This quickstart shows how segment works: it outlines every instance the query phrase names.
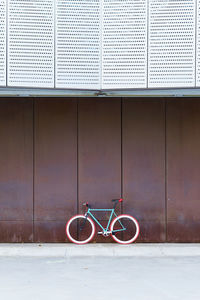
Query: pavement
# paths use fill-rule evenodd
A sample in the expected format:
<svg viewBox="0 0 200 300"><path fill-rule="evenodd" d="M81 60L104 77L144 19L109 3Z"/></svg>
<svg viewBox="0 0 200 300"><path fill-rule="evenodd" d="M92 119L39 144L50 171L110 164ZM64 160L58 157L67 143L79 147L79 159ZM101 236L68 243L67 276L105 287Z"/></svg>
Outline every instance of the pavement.
<svg viewBox="0 0 200 300"><path fill-rule="evenodd" d="M200 300L200 257L93 257L79 257L67 258L45 257L0 257L0 299L5 300L47 300L75 300L79 299L86 300L92 299L97 300L130 300L134 299L141 300Z"/></svg>
<svg viewBox="0 0 200 300"><path fill-rule="evenodd" d="M67 244L26 245L0 244L0 299L5 300L47 300L75 300L79 299L86 300L130 300L134 299L141 300L200 300L200 244L172 244L168 245L152 244L136 244L125 246L114 244L100 244L95 245L93 244L82 246ZM77 249L76 256L66 249ZM13 249L8 254L2 252L8 248ZM113 255L105 255L106 251ZM116 249L120 249L120 256ZM104 255L99 255L99 250ZM132 251L133 255L129 255ZM128 255L125 255L127 250ZM146 253L144 250L146 246Z"/></svg>
<svg viewBox="0 0 200 300"><path fill-rule="evenodd" d="M7 256L14 257L12 256L33 257L89 257L93 256L114 257L136 257L140 256L147 257L180 256L200 256L200 244L149 244L138 244L134 243L129 245L122 245L115 243L111 243L97 244L93 243L84 245L78 245L71 243L66 243L58 244L54 243L50 244L46 243L47 244L0 244L0 256Z"/></svg>

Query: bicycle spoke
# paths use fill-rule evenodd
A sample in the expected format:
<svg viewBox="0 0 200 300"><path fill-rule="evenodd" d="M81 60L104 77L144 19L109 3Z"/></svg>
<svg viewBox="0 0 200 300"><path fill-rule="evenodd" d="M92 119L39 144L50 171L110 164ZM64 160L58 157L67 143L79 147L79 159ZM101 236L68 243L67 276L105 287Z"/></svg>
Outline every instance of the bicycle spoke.
<svg viewBox="0 0 200 300"><path fill-rule="evenodd" d="M78 216L75 216L69 220L66 226L66 232L69 239L73 242L79 244L83 244L88 242L93 238L95 231L95 227L93 223L89 218L85 218L85 216L80 215L76 215Z"/></svg>
<svg viewBox="0 0 200 300"><path fill-rule="evenodd" d="M121 215L114 219L112 224L111 225L111 229L113 232L113 239L118 242L123 244L127 244L132 242L136 240L139 233L139 225L137 221L132 217L127 215Z"/></svg>

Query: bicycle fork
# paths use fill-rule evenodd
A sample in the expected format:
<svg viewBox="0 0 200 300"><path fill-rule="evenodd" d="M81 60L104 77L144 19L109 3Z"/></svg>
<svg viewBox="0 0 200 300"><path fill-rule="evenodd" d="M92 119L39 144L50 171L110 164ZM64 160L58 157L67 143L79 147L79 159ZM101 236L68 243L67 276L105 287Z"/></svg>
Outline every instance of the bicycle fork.
<svg viewBox="0 0 200 300"><path fill-rule="evenodd" d="M80 230L81 232L84 228L87 220L88 214L86 212L84 221L82 225L81 227L80 225Z"/></svg>

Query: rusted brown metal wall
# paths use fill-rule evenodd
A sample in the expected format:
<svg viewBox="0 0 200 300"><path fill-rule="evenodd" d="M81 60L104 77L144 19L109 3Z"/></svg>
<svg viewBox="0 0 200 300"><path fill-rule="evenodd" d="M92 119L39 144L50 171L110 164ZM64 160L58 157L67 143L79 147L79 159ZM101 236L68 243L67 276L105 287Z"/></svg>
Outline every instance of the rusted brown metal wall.
<svg viewBox="0 0 200 300"><path fill-rule="evenodd" d="M177 242L200 242L200 158L200 99L182 99L173 101L173 99L167 101L166 117L167 133L166 131L167 161L167 190L167 240Z"/></svg>
<svg viewBox="0 0 200 300"><path fill-rule="evenodd" d="M77 99L65 99L59 98L57 99L36 99L34 105L34 194L34 241L39 242L45 241L48 242L60 242L65 240L65 225L68 218L76 213L77 209Z"/></svg>
<svg viewBox="0 0 200 300"><path fill-rule="evenodd" d="M161 242L165 241L166 237L165 228L166 230L165 217L165 105L163 100L157 100L141 99L134 101L131 99L123 99L122 113L123 119L123 133L122 137L123 141L123 156L122 160L123 168L123 195L126 200L123 208L131 214L136 216L139 220L141 228L140 240L143 241Z"/></svg>
<svg viewBox="0 0 200 300"><path fill-rule="evenodd" d="M66 242L65 227L67 219L78 212L82 212L82 203L87 201L95 207L108 208L112 206L111 199L123 196L125 199L123 207L119 207L119 211L130 213L138 219L141 227L140 242L200 242L200 201L199 197L200 193L200 99L182 99L86 98L53 98L49 99L43 98L32 99L28 98L0 99L0 242ZM97 237L96 242L110 242L111 238L105 239ZM104 224L104 217L99 216Z"/></svg>
<svg viewBox="0 0 200 300"><path fill-rule="evenodd" d="M79 211L82 212L82 203L87 202L88 201L93 207L106 208L111 208L112 206L111 199L121 197L121 103L120 99L106 99L91 98L89 99L83 99L79 100L78 120L78 179ZM107 242L112 240L110 238L106 239L101 236L97 236L97 241L103 241ZM100 219L102 224L106 223L104 217L99 212L96 216Z"/></svg>
<svg viewBox="0 0 200 300"><path fill-rule="evenodd" d="M33 242L33 101L30 99L1 99L0 102L0 242Z"/></svg>

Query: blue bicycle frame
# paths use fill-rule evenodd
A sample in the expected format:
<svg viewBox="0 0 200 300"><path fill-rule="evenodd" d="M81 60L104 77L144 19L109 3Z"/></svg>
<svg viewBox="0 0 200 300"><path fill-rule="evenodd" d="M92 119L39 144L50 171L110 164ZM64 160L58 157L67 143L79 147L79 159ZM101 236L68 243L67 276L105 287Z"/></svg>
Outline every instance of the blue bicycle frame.
<svg viewBox="0 0 200 300"><path fill-rule="evenodd" d="M97 224L98 224L101 229L102 227L103 233L104 235L105 233L105 235L109 233L111 233L109 230L109 228L111 221L113 217L113 214L116 218L117 216L116 212L115 214L115 210L114 208L112 209L92 209L88 208L88 210L85 215L87 219L88 214ZM107 211L111 212L110 215L109 222L108 220L107 226L105 229L95 217L92 213L93 210L93 212L98 211L96 212L102 211L106 212ZM122 228L120 229L113 230L112 232L112 234L116 232L123 231L127 230L126 229L120 221L119 219L118 221L120 224Z"/></svg>

